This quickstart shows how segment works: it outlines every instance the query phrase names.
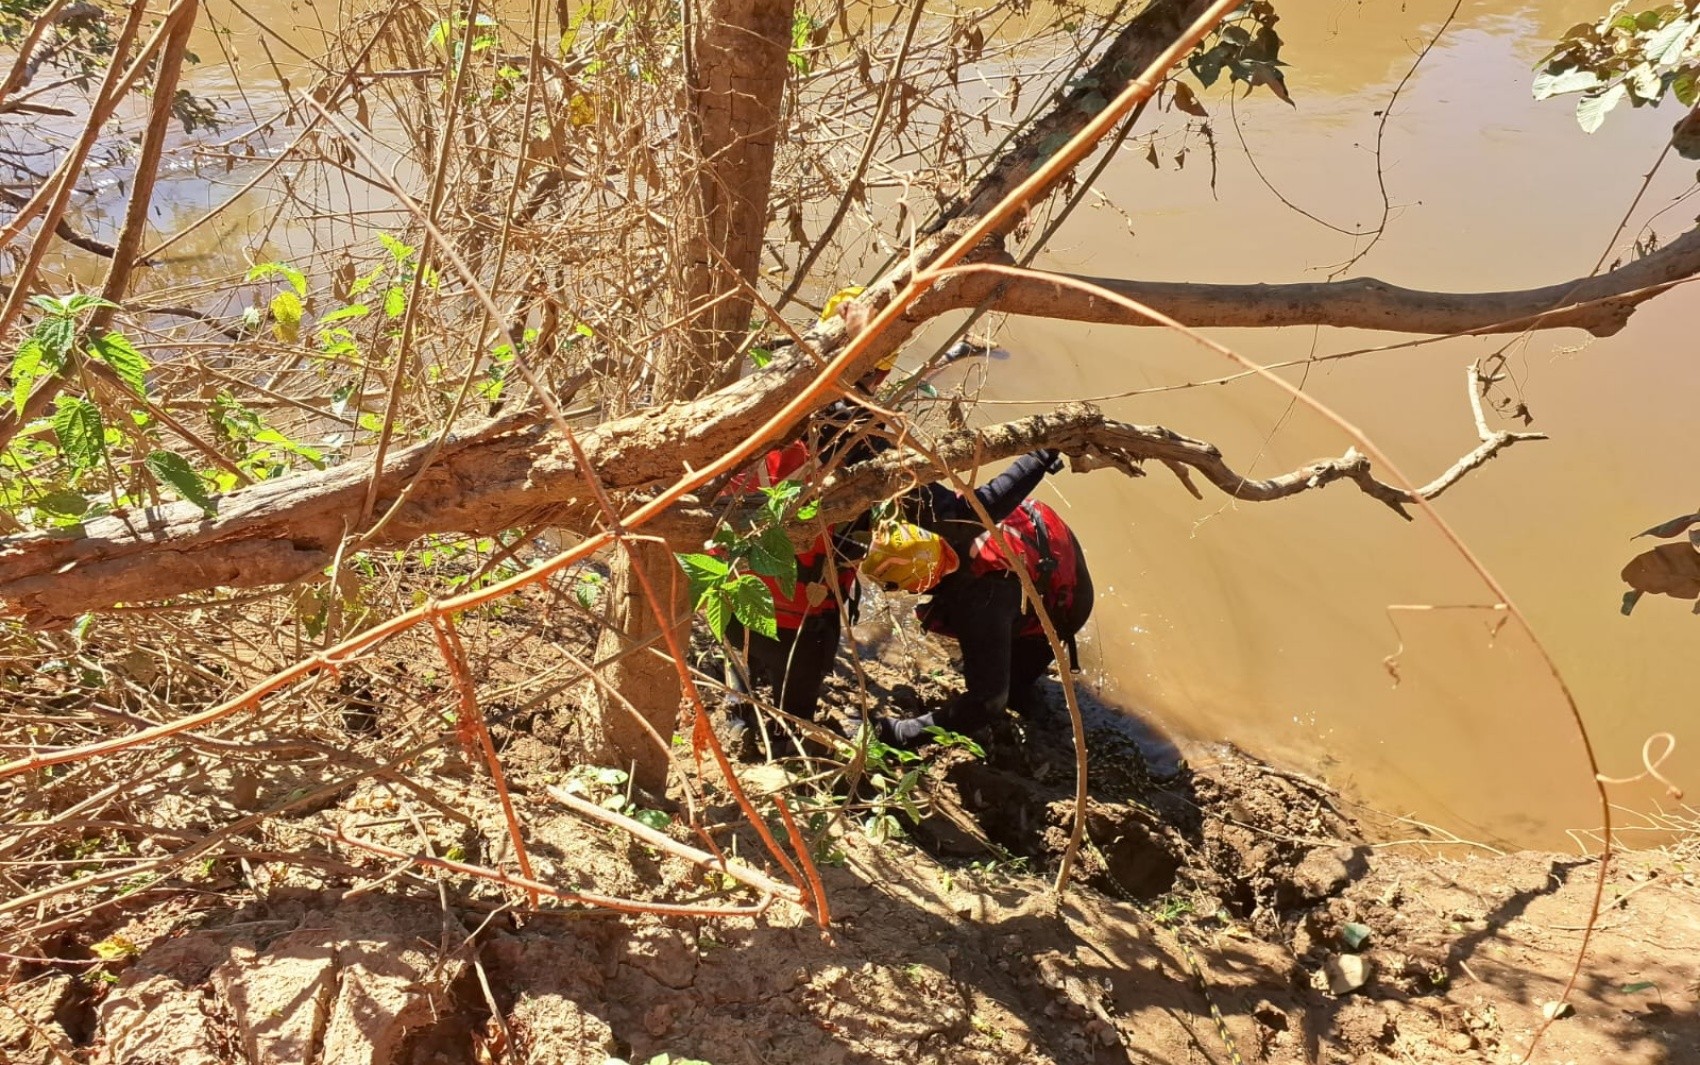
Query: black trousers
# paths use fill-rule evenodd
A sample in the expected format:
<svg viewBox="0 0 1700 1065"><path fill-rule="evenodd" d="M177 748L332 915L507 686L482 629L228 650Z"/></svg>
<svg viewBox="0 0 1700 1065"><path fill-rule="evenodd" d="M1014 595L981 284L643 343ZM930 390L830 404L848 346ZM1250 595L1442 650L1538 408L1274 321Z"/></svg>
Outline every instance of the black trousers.
<svg viewBox="0 0 1700 1065"><path fill-rule="evenodd" d="M735 618L727 623L726 640L732 648L745 653L751 684L772 692L774 704L787 713L805 720L814 720L824 680L833 667L838 649L841 626L839 611L835 610L810 616L796 629L779 628L777 640L745 629ZM750 695L735 665L728 664L726 684L735 691Z"/></svg>
<svg viewBox="0 0 1700 1065"><path fill-rule="evenodd" d="M1017 710L1055 659L1050 642L1042 635L1020 635L1028 616L1023 609L1021 584L1012 573L995 573L959 583L950 603L933 605L946 608L960 646L966 691L935 715L936 723L955 732L983 727L1015 700ZM1084 627L1093 609L1094 589L1082 557L1073 601L1067 615L1052 618L1059 636L1067 643Z"/></svg>

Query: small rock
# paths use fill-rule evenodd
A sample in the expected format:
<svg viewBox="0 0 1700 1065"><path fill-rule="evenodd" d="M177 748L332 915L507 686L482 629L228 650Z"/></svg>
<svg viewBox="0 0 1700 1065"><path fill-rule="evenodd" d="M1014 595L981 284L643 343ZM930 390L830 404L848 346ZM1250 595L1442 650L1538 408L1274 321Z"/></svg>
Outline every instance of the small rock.
<svg viewBox="0 0 1700 1065"><path fill-rule="evenodd" d="M1323 963L1328 989L1334 995L1344 995L1362 988L1369 980L1372 970L1372 965L1368 959L1360 955L1332 955Z"/></svg>
<svg viewBox="0 0 1700 1065"><path fill-rule="evenodd" d="M1304 901L1313 901L1332 896L1349 881L1350 875L1346 860L1352 853L1346 848L1325 849L1319 847L1305 855L1293 872L1290 882Z"/></svg>
<svg viewBox="0 0 1700 1065"><path fill-rule="evenodd" d="M1555 1000L1543 1004L1541 1010L1543 1017L1549 1020L1556 1020L1573 1014L1574 1010L1568 1002Z"/></svg>
<svg viewBox="0 0 1700 1065"><path fill-rule="evenodd" d="M1463 1053L1472 1049L1476 1043L1474 1039L1468 1032L1458 1032L1449 1037L1447 1042L1450 1049L1457 1053Z"/></svg>

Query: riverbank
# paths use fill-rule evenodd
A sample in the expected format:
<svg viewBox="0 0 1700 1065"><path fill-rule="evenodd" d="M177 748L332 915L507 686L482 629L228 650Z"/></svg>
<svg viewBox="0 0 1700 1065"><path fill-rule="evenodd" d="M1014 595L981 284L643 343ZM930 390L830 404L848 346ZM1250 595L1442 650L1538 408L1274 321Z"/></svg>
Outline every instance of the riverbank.
<svg viewBox="0 0 1700 1065"><path fill-rule="evenodd" d="M1511 1062L1521 1060L1571 973L1592 899L1598 866L1591 859L1389 839L1322 784L1224 747L1186 765L1152 763L1122 724L1100 709L1090 714L1091 807L1075 885L1058 898L1049 881L1072 819L1073 763L1067 716L1053 704L988 736L983 757L959 745L892 772L924 767L909 792L863 787L861 804L808 795L771 766L743 767L752 792L785 786L802 812L847 815L820 855L833 921L824 934L802 909L780 902L753 919L652 918L574 909L525 916L509 908L517 897L465 878L435 879L371 854L333 847L312 865L266 857L307 852L331 830L408 850L503 866L501 815L482 776L454 751L429 753L409 768L415 790L376 777L244 834L241 856L160 880L66 918L32 945L53 962L6 961L0 1044L7 1061L165 1063L587 1063L697 1060L722 1065L786 1062L1230 1062ZM1535 1062L1700 1063L1700 883L1692 844L1617 861L1571 1007L1541 1039ZM497 732L540 880L628 898L721 904L700 869L573 815L547 794L563 782L619 806L617 782L568 768L561 722L542 712L509 719ZM925 706L949 683L877 659L862 663L870 691L889 705ZM183 828L230 798L230 782L204 778L164 796L153 818ZM720 846L737 855L760 851L729 805L706 812ZM875 843L866 830L888 815L903 833ZM840 675L831 696L843 705L857 689ZM928 816L912 825L902 799Z"/></svg>

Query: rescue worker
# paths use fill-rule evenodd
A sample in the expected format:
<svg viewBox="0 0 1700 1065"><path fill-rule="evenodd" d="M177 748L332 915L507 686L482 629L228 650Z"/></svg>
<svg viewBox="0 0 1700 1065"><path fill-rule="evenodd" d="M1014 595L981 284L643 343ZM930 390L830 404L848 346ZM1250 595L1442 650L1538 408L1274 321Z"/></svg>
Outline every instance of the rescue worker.
<svg viewBox="0 0 1700 1065"><path fill-rule="evenodd" d="M724 682L736 693L748 697L753 686L769 688L780 710L799 719L813 721L824 681L835 664L845 614L855 624L859 599L855 560L861 556L862 544L849 538L855 532L865 538L868 525L866 514L841 528L827 530L796 554L797 577L793 592L787 596L776 578L757 575L769 589L775 606L776 638L769 638L730 618L726 628L727 644L742 656L743 662L728 660ZM806 481L827 461L849 464L868 458L890 445L880 438L861 435L869 420L863 409L842 400L823 409L815 430L803 439L768 453L762 461L730 482L729 491L746 494L790 480ZM753 706L746 697L733 703L731 729L747 753L754 754L756 717ZM895 355L856 382L863 394L873 395L895 364ZM773 754L791 753L789 739L782 734L770 737Z"/></svg>
<svg viewBox="0 0 1700 1065"><path fill-rule="evenodd" d="M787 595L776 578L758 575L772 594L775 610L776 639L747 629L733 617L726 625L726 643L743 656L743 670L735 660L727 662L726 683L734 692L749 696L753 685L771 689L775 705L789 715L813 721L823 682L835 662L841 631L841 602L854 620L859 589L854 564L840 564L844 546L835 546L829 529L796 553L797 576L791 594ZM732 482L732 490L746 494L788 480L806 480L812 456L807 441L800 440L768 453L759 465ZM740 699L733 708L732 730L743 735L757 723L750 702ZM776 753L789 746L776 738Z"/></svg>
<svg viewBox="0 0 1700 1065"><path fill-rule="evenodd" d="M1005 538L1014 556L1008 557L964 497L939 484L929 485L906 498L901 508L906 520L877 530L860 568L863 575L890 586L928 595L916 609L923 628L958 640L966 691L941 709L912 719L875 719L876 735L889 745L915 746L933 726L962 732L984 727L1009 705L1021 711L1055 656L1032 603L1027 601L1014 567L1019 566L1027 573L1070 656L1069 668L1078 669L1075 638L1090 616L1094 594L1083 552L1074 534L1050 506L1027 497L1047 472L1059 472L1063 463L1055 450L1044 449L1019 458L1001 475L974 492Z"/></svg>

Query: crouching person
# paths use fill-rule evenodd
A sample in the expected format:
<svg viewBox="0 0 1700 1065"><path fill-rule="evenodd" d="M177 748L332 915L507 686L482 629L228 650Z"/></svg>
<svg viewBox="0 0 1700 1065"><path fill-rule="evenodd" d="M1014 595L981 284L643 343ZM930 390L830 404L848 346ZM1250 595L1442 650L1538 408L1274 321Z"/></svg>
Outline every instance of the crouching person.
<svg viewBox="0 0 1700 1065"><path fill-rule="evenodd" d="M983 525L965 497L935 484L907 497L901 509L909 520L878 529L860 569L863 575L886 585L928 595L917 608L917 617L926 629L958 640L966 691L941 710L912 719L877 719L876 731L883 742L912 747L925 737L925 729L935 726L959 732L986 726L1009 705L1021 710L1055 658L1034 605L1025 595L1016 569L1026 572L1070 657L1069 668L1078 668L1074 640L1092 613L1093 588L1082 549L1074 533L1049 505L1026 498L1045 474L1062 468L1056 451L1042 450L1019 458L1006 472L974 492L1008 544L1008 551Z"/></svg>

